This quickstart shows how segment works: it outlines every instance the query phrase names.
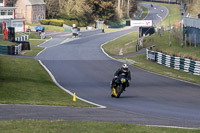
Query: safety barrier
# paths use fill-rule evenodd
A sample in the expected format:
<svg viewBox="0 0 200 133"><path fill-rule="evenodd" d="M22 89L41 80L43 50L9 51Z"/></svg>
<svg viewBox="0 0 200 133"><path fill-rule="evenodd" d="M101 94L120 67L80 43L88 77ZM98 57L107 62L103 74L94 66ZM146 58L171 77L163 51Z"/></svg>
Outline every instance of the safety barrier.
<svg viewBox="0 0 200 133"><path fill-rule="evenodd" d="M19 45L15 46L13 47L15 47L14 51L14 55L17 55L21 53L22 49L22 44L20 43Z"/></svg>
<svg viewBox="0 0 200 133"><path fill-rule="evenodd" d="M146 49L146 55L147 59L158 63L159 64L172 68L177 69L175 70L180 70L196 75L200 76L200 61L195 61L190 59L178 57L176 57L168 55L165 54L160 52L152 51L148 49Z"/></svg>
<svg viewBox="0 0 200 133"><path fill-rule="evenodd" d="M0 45L0 54L8 54L8 46Z"/></svg>
<svg viewBox="0 0 200 133"><path fill-rule="evenodd" d="M22 45L20 42L20 44L16 46L12 46L0 45L0 54L14 55L17 55L21 53L22 49Z"/></svg>
<svg viewBox="0 0 200 133"><path fill-rule="evenodd" d="M23 35L14 39L16 40L14 41L25 41L29 40L29 35Z"/></svg>

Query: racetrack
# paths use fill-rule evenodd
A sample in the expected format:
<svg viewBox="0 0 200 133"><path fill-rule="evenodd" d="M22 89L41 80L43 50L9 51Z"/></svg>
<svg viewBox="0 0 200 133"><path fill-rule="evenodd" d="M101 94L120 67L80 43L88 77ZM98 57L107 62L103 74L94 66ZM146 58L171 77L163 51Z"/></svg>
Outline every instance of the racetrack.
<svg viewBox="0 0 200 133"><path fill-rule="evenodd" d="M119 99L111 98L110 93L110 82L113 77L114 72L122 65L122 63L112 59L102 52L101 45L126 34L138 30L136 28L129 29L117 32L102 34L83 38L58 45L54 42L44 51L36 57L39 60L45 65L55 78L60 85L73 93L75 92L80 97L84 99L107 107L107 109L88 109L74 108L70 108L69 114L66 113L68 108L62 107L55 109L57 107L36 107L40 113L29 118L42 119L54 119L77 120L91 120L123 122L128 123L151 125L182 126L180 127L200 127L200 86L155 74L146 71L133 66L129 66L133 80L130 83L130 87L123 93ZM157 9L151 8L149 4L144 4L150 11L146 19L155 19L154 23L157 24L160 22L159 18L155 16L156 12L160 16L164 18L168 13L166 8L159 6L153 6ZM75 113L82 113L77 110L82 110L83 114L76 115ZM24 110L21 108L29 108L22 106L17 110ZM30 109L24 109L28 115L30 111L26 111ZM50 113L52 115L44 114L45 111ZM11 108L14 106L6 106ZM5 113L3 118L6 117Z"/></svg>

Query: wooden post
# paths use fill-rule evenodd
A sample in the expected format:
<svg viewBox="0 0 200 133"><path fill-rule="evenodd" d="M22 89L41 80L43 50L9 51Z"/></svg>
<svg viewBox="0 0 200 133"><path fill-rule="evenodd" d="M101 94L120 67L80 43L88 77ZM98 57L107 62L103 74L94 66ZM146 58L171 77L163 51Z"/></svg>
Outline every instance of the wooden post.
<svg viewBox="0 0 200 133"><path fill-rule="evenodd" d="M185 49L187 45L187 34L185 34Z"/></svg>
<svg viewBox="0 0 200 133"><path fill-rule="evenodd" d="M191 48L191 32L189 35L189 40L190 46Z"/></svg>
<svg viewBox="0 0 200 133"><path fill-rule="evenodd" d="M183 36L182 27L182 23L180 23L180 40L181 46L183 49Z"/></svg>
<svg viewBox="0 0 200 133"><path fill-rule="evenodd" d="M196 47L196 33L194 37L195 41L195 49Z"/></svg>

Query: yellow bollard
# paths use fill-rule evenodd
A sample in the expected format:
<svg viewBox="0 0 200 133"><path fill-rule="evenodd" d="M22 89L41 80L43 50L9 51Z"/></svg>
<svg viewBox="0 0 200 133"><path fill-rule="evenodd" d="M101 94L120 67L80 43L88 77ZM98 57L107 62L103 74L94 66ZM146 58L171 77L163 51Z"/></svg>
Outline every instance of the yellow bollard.
<svg viewBox="0 0 200 133"><path fill-rule="evenodd" d="M76 94L74 92L73 101L76 102Z"/></svg>

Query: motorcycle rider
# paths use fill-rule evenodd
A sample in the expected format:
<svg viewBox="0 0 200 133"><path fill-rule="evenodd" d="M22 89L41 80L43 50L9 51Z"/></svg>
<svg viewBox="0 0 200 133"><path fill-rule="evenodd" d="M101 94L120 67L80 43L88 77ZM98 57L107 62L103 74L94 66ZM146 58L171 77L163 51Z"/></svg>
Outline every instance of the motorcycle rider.
<svg viewBox="0 0 200 133"><path fill-rule="evenodd" d="M111 90L114 86L115 88L115 82L118 78L119 75L123 73L124 73L126 78L127 78L126 85L126 87L129 87L129 80L131 80L131 74L129 70L128 69L128 65L127 64L123 64L121 68L120 68L115 72L114 77L111 84Z"/></svg>

